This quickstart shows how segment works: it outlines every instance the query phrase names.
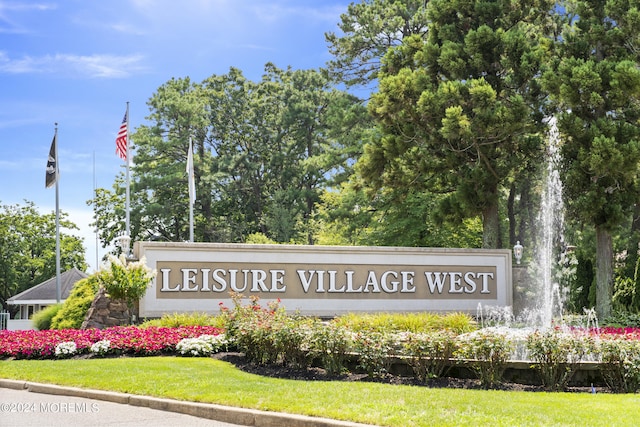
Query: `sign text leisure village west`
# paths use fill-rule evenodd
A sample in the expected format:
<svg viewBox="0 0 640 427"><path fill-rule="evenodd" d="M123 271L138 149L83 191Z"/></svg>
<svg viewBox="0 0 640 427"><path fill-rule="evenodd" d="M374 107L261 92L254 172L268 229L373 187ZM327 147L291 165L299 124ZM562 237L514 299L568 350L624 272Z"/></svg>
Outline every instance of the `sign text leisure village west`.
<svg viewBox="0 0 640 427"><path fill-rule="evenodd" d="M312 315L330 316L351 312L476 311L479 304L490 306L510 306L512 302L511 281L511 254L509 250L444 249L434 248L356 247L191 243L137 242L134 254L139 258L145 257L148 266L157 271L157 276L140 303L140 315L144 317L158 317L165 313L186 312L218 313L220 303L231 304L231 293L257 297L264 302L279 299L284 309Z"/></svg>

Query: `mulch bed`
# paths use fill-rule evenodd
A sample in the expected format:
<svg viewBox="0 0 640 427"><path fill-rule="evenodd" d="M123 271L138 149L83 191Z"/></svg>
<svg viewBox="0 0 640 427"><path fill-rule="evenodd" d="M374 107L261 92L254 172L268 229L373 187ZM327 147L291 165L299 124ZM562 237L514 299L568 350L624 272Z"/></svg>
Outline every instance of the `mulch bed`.
<svg viewBox="0 0 640 427"><path fill-rule="evenodd" d="M422 386L432 388L483 389L479 380L471 378L464 378L446 377L431 379L425 383L411 377L389 374L381 378L368 378L367 374L350 372L337 375L329 375L324 369L317 367L311 367L304 369L298 369L280 365L258 365L247 361L243 353L224 352L215 354L214 358L228 362L245 372L268 377L306 381L338 381L355 382L360 381L373 382L396 385L403 385ZM541 392L547 391L542 385L521 384L510 382L503 382L493 390L514 391ZM564 392L587 393L593 393L592 387L568 387ZM608 393L612 392L606 387L597 387L596 393Z"/></svg>

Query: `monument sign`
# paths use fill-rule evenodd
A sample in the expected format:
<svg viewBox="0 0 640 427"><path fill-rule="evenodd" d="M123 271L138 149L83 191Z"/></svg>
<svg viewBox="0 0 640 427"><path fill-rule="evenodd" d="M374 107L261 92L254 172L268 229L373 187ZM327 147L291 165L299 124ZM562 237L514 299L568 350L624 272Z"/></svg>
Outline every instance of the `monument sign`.
<svg viewBox="0 0 640 427"><path fill-rule="evenodd" d="M364 247L195 243L136 242L134 255L140 259L144 256L148 266L157 271L157 276L140 302L140 317L159 317L164 313L193 312L219 313L220 302L230 308L232 293L258 297L263 304L278 299L287 311L319 316L331 316L352 312L394 312L447 311L476 312L479 303L486 306L512 306L511 254L509 250L379 247Z"/></svg>

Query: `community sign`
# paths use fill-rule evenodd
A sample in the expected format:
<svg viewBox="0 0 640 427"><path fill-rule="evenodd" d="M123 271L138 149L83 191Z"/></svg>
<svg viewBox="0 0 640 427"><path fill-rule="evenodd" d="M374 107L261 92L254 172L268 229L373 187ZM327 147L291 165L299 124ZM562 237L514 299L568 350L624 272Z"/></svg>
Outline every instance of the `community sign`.
<svg viewBox="0 0 640 427"><path fill-rule="evenodd" d="M509 250L379 247L365 247L196 243L136 242L133 254L139 259L144 258L149 267L156 270L156 277L139 303L140 317L159 317L164 314L191 312L219 313L221 305L232 307L232 294L259 298L262 305L279 300L282 307L291 312L326 317L352 312L449 312L454 311L475 312L479 306L512 306L511 254Z"/></svg>

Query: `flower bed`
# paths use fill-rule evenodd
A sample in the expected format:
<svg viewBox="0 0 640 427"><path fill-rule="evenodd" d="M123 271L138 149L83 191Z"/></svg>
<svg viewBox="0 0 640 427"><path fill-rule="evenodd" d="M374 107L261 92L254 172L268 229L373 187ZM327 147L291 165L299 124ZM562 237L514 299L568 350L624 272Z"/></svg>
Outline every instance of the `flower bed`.
<svg viewBox="0 0 640 427"><path fill-rule="evenodd" d="M34 331L0 331L0 358L42 359L91 353L94 345L93 354L101 355L112 354L148 355L169 354L176 354L176 347L183 338L195 338L205 335L218 335L222 333L221 329L209 326L188 326L172 328L162 327L153 327L141 328L133 326L125 327L114 327L101 330L95 329L80 330L74 329ZM64 343L75 343L75 351L69 351L74 346L68 345L59 346ZM94 346L97 342L102 344ZM56 347L58 351L56 356Z"/></svg>
<svg viewBox="0 0 640 427"><path fill-rule="evenodd" d="M105 356L122 354L139 356L156 355L176 355L196 357L206 357L230 347L246 355L247 360L257 365L279 365L296 368L319 367L334 375L356 368L372 378L383 378L390 373L392 359L401 361L414 372L407 372L422 382L447 375L451 369L462 368L474 373L486 388L496 388L504 379L505 370L516 361L525 360L526 368L538 374L540 383L550 390L564 390L585 361L595 365L602 378L613 391L634 392L640 390L640 330L636 328L561 329L557 328L542 331L510 330L503 328L482 328L470 332L446 330L434 330L416 333L396 330L351 330L347 325L287 314L276 304L263 309L255 300L248 307L238 303L233 310L222 310L226 329L210 326L180 326L116 327L100 330L0 331L0 358L32 359L65 358L81 355ZM518 348L527 351L526 357L518 358L513 351Z"/></svg>
<svg viewBox="0 0 640 427"><path fill-rule="evenodd" d="M640 328L626 327L602 327L600 328L590 328L589 332L594 335L615 337L614 336L622 337L628 339L640 340Z"/></svg>

